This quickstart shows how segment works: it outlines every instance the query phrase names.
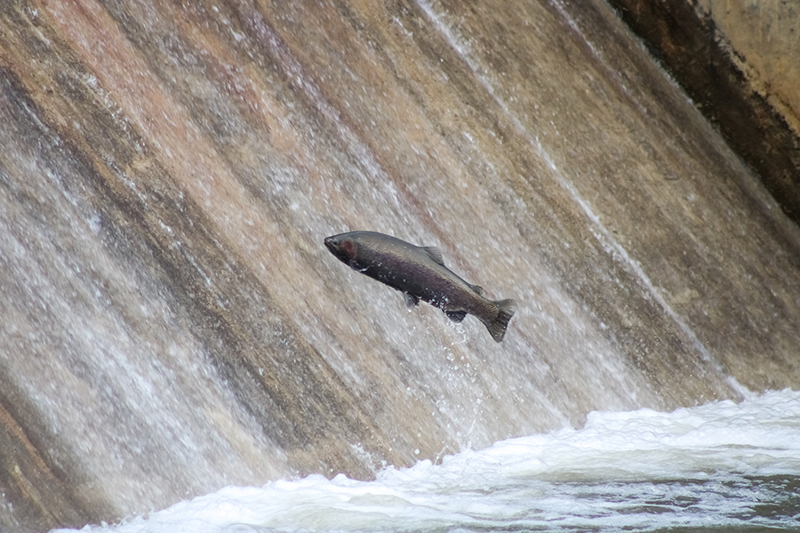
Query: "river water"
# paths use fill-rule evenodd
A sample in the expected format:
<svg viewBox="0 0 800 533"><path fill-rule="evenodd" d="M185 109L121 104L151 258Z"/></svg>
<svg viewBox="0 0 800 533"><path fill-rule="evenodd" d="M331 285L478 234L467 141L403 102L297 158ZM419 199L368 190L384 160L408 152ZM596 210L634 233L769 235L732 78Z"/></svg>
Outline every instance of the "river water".
<svg viewBox="0 0 800 533"><path fill-rule="evenodd" d="M121 524L90 527L88 531L126 533L289 531L628 531L688 530L727 531L800 530L800 391L783 390L754 395L741 402L721 401L667 413L644 409L626 412L593 412L582 429L566 428L549 433L500 441L488 448L446 456L438 465L425 460L408 469L384 468L374 481L356 481L340 475L330 480L316 474L302 479L275 481L261 487L229 487L142 517L132 517Z"/></svg>

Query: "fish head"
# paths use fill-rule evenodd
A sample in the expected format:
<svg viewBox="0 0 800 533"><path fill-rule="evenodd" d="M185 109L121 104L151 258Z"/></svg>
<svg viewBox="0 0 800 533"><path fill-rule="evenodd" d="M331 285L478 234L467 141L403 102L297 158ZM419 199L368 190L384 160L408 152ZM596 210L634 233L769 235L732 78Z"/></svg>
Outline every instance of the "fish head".
<svg viewBox="0 0 800 533"><path fill-rule="evenodd" d="M324 239L324 243L330 252L343 262L350 264L354 261L357 253L357 247L355 242L345 234L341 234L328 237Z"/></svg>

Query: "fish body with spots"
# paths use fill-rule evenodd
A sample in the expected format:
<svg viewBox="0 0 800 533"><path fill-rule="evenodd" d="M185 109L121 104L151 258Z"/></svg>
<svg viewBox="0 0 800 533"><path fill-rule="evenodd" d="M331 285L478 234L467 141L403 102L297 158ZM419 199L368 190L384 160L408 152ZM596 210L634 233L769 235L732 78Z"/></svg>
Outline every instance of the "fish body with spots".
<svg viewBox="0 0 800 533"><path fill-rule="evenodd" d="M409 306L413 307L423 300L440 309L452 320L460 323L468 313L479 319L487 328L495 341L499 342L503 340L508 323L516 308L516 301L511 299L495 301L486 298L481 287L468 283L445 266L441 253L438 248L417 246L388 235L369 231L356 231L327 237L323 242L331 253L350 267L403 293Z"/></svg>

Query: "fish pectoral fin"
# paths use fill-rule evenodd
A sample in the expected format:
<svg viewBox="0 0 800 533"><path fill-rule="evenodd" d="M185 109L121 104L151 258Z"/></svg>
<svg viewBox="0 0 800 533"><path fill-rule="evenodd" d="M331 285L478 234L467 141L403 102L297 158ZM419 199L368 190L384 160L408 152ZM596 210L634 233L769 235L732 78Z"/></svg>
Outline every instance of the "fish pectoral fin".
<svg viewBox="0 0 800 533"><path fill-rule="evenodd" d="M365 268L360 265L353 259L351 259L347 264L354 270L355 270L362 273L367 269Z"/></svg>
<svg viewBox="0 0 800 533"><path fill-rule="evenodd" d="M416 296L406 292L405 291L404 296L407 308L411 309L417 306L419 302L419 298Z"/></svg>
<svg viewBox="0 0 800 533"><path fill-rule="evenodd" d="M432 247L422 247L425 252L433 261L442 266L445 266L442 253L440 249L437 247L430 246Z"/></svg>
<svg viewBox="0 0 800 533"><path fill-rule="evenodd" d="M465 311L445 311L446 314L452 321L457 322L462 322L468 313Z"/></svg>

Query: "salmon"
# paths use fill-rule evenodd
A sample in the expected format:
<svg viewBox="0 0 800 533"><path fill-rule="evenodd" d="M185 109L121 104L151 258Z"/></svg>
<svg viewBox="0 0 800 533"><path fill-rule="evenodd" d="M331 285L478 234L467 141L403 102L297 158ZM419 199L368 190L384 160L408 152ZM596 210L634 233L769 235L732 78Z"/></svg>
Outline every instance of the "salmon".
<svg viewBox="0 0 800 533"><path fill-rule="evenodd" d="M440 309L453 321L462 322L468 313L479 319L487 328L495 342L503 341L508 324L516 309L517 303L512 299L495 301L485 298L482 287L468 283L445 266L441 251L435 247L420 247L388 235L369 231L357 231L326 237L324 243L331 253L350 267L403 293L408 307L414 307L422 300Z"/></svg>

